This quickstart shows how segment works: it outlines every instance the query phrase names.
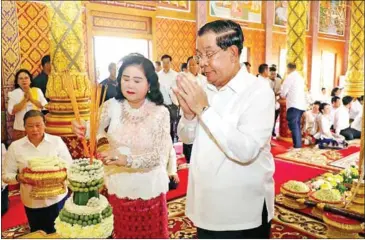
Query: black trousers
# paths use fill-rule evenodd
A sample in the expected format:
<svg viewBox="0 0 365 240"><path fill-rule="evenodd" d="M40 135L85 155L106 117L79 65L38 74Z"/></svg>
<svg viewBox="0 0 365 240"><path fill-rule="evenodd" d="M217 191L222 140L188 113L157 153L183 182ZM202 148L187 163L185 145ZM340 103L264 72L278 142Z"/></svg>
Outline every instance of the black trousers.
<svg viewBox="0 0 365 240"><path fill-rule="evenodd" d="M275 111L275 115L274 124L272 132L272 136L276 136L275 132L275 128L278 116L279 116L280 112L280 108L276 110Z"/></svg>
<svg viewBox="0 0 365 240"><path fill-rule="evenodd" d="M252 229L233 231L212 231L199 228L197 228L197 238L200 239L269 239L270 237L271 221L267 223L268 213L266 207L266 203L264 203L262 214L262 225L256 228Z"/></svg>
<svg viewBox="0 0 365 240"><path fill-rule="evenodd" d="M357 129L352 129L353 128L350 128L350 127L340 131L340 134L345 137L346 140L360 139L361 137L361 132L356 130Z"/></svg>
<svg viewBox="0 0 365 240"><path fill-rule="evenodd" d="M35 232L36 231L41 230L47 233L48 234L56 232L54 225L55 220L58 216L61 209L62 209L67 198L67 195L64 199L59 202L48 207L42 208L31 208L25 207L25 210L29 224L31 232Z"/></svg>
<svg viewBox="0 0 365 240"><path fill-rule="evenodd" d="M193 144L183 144L183 153L186 159L186 162L189 163L190 163L190 161L192 149Z"/></svg>
<svg viewBox="0 0 365 240"><path fill-rule="evenodd" d="M169 191L172 190L177 189L178 185L178 183L175 183L171 177L169 180Z"/></svg>
<svg viewBox="0 0 365 240"><path fill-rule="evenodd" d="M3 216L7 211L9 207L9 201L8 194L9 196L8 186L6 186L3 190L2 188L1 197L1 215Z"/></svg>

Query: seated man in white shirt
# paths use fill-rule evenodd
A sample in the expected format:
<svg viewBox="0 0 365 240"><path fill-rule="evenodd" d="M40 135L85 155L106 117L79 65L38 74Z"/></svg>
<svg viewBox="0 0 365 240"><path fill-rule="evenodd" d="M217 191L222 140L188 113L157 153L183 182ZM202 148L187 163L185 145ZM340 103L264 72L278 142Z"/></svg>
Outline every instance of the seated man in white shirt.
<svg viewBox="0 0 365 240"><path fill-rule="evenodd" d="M360 112L362 108L363 97L364 97L363 95L362 97L356 98L353 99L353 101L352 105L350 109L350 120L353 121Z"/></svg>
<svg viewBox="0 0 365 240"><path fill-rule="evenodd" d="M24 205L31 232L41 230L49 234L55 232L54 222L63 206L67 197L67 191L63 194L51 198L39 199L35 199L31 197L32 186L22 182L22 170L28 166L30 158L39 157L49 157L56 156L64 160L68 165L72 163L72 159L66 145L60 137L51 135L45 133L45 117L40 111L34 110L29 110L24 117L24 124L26 136L12 143L9 148L4 162L2 178L5 183L12 184L20 183L20 193L22 202Z"/></svg>
<svg viewBox="0 0 365 240"><path fill-rule="evenodd" d="M239 59L243 48L243 33L240 25L230 20L218 20L206 24L198 31L197 44L197 53L200 65L207 78L208 84L204 90L197 82L191 81L184 76L178 76L177 87L173 90L176 94L183 112L178 128L179 137L185 143L189 144L194 143L189 170L189 175L187 197L186 214L197 227L197 239L231 238L269 238L271 222L274 212L274 182L273 178L274 168L273 156L270 152L270 142L275 110L275 100L273 90L266 84L247 72L246 67L240 67Z"/></svg>
<svg viewBox="0 0 365 240"><path fill-rule="evenodd" d="M350 123L349 110L351 107L353 99L351 96L344 96L342 100L343 105L338 109L335 115L334 123L334 127L336 134L340 134L345 137L346 140L360 139L361 135L362 134L358 131L350 127Z"/></svg>
<svg viewBox="0 0 365 240"><path fill-rule="evenodd" d="M342 102L340 97L334 96L333 98L332 96L331 102L331 106L330 119L332 123L333 124L335 119L335 114L336 112L339 108L341 106ZM333 129L333 125L332 125L331 129Z"/></svg>
<svg viewBox="0 0 365 240"><path fill-rule="evenodd" d="M307 108L307 105L305 95L305 83L303 78L296 70L296 63L289 63L287 66L287 72L288 70L287 78L284 80L281 91L281 97L286 98L287 116L288 126L291 131L294 148L302 148L301 119L302 115Z"/></svg>
<svg viewBox="0 0 365 240"><path fill-rule="evenodd" d="M351 124L351 128L360 132L360 134L363 130L361 124L361 122L363 117L363 113L364 111L362 107L359 112L356 116L354 120Z"/></svg>

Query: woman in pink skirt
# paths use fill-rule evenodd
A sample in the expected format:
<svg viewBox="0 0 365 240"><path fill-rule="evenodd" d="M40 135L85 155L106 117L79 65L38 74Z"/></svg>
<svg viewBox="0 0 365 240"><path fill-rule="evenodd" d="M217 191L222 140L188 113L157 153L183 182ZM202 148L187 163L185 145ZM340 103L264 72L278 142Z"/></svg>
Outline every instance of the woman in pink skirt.
<svg viewBox="0 0 365 240"><path fill-rule="evenodd" d="M113 208L114 220L114 238L168 238L168 225L166 195L169 180L166 168L167 162L172 145L170 134L170 121L168 109L163 106L163 98L159 88L158 77L151 61L140 55L133 54L125 57L119 71L117 80L120 87L117 97L109 100L103 104L100 120L98 149L103 148L103 144L109 144L110 151L99 152L99 158L103 158L107 166L106 171L105 183L108 191L109 201ZM89 133L89 127L87 123L79 124L73 121L73 130L76 135L82 138Z"/></svg>

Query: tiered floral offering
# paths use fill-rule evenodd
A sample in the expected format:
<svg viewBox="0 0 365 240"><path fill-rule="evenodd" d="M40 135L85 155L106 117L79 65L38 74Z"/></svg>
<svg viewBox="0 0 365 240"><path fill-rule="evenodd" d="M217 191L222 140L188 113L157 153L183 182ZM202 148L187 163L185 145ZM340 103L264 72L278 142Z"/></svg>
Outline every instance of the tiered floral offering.
<svg viewBox="0 0 365 240"><path fill-rule="evenodd" d="M69 187L73 192L71 196L66 202L64 207L55 222L55 227L59 235L64 238L107 238L111 236L113 229L113 220L112 209L107 200L103 195L99 194L99 190L103 185L103 178L104 174L103 167L103 163L99 160L94 160L91 165L89 159L78 159L72 164L68 171L68 177Z"/></svg>
<svg viewBox="0 0 365 240"><path fill-rule="evenodd" d="M284 195L283 204L287 206L288 207L295 209L302 209L306 208L306 206L296 201L296 199L307 198L308 194L310 190L309 186L302 182L291 180L282 185L280 190L283 195Z"/></svg>
<svg viewBox="0 0 365 240"><path fill-rule="evenodd" d="M34 158L30 160L27 168L23 169L22 182L33 186L31 193L31 197L35 199L41 199L55 197L66 192L66 188L64 183L66 179L66 165L65 161L57 157L48 157L46 158Z"/></svg>

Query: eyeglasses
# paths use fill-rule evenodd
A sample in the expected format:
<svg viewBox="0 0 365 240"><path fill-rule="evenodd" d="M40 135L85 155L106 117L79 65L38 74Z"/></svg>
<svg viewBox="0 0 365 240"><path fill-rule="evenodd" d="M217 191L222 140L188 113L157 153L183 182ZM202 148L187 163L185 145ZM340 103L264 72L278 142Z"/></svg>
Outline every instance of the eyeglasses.
<svg viewBox="0 0 365 240"><path fill-rule="evenodd" d="M196 56L199 62L205 58L207 58L208 61L212 59L212 57L222 50L224 49L218 49L218 50L212 53L207 54L203 55L198 55Z"/></svg>

